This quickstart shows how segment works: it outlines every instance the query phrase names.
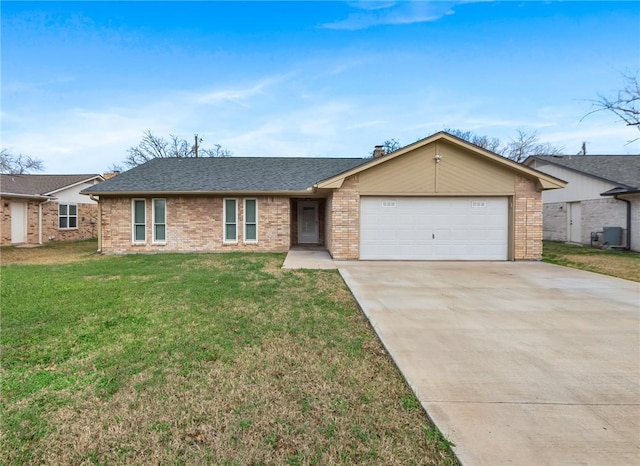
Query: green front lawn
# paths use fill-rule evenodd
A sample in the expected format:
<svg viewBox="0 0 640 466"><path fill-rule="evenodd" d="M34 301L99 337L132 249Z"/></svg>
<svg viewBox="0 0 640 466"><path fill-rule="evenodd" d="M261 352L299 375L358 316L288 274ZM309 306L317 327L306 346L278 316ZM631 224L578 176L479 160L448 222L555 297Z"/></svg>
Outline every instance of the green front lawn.
<svg viewBox="0 0 640 466"><path fill-rule="evenodd" d="M2 352L2 433L1 464L376 464L456 464L442 435L429 427L426 416L374 334L336 271L281 271L283 255L269 254L134 255L118 257L91 257L88 244L78 243L83 250L77 262L67 264L5 265L1 266Z"/></svg>
<svg viewBox="0 0 640 466"><path fill-rule="evenodd" d="M640 282L640 254L631 251L609 250L605 250L598 248L545 241L543 247L543 261L551 263L609 275L617 277Z"/></svg>

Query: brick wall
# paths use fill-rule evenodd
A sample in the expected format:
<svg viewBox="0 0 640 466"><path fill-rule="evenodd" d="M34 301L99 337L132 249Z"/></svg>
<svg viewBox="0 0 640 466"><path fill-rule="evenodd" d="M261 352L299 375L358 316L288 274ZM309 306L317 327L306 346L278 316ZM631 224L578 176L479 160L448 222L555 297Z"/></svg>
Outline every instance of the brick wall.
<svg viewBox="0 0 640 466"><path fill-rule="evenodd" d="M97 237L97 224L98 208L97 204L77 204L78 211L78 227L74 229L62 230L58 228L58 203L50 201L41 204L37 201L24 201L27 205L27 244L38 244L40 240L39 205L42 210L42 242L89 239ZM1 199L0 202L2 207L0 227L0 245L11 245L11 199Z"/></svg>
<svg viewBox="0 0 640 466"><path fill-rule="evenodd" d="M590 238L591 232L602 232L604 227L623 227L623 233L622 244L626 244L626 229L627 225L626 218L626 203L617 200L613 198L601 198L603 199L586 200L581 202L581 242L584 244L590 244Z"/></svg>
<svg viewBox="0 0 640 466"><path fill-rule="evenodd" d="M543 204L543 239L553 241L567 241L568 237L567 227L568 221L567 217L568 209L565 202L560 202L556 203Z"/></svg>
<svg viewBox="0 0 640 466"><path fill-rule="evenodd" d="M2 209L0 219L0 246L9 245L11 244L11 211L10 200L6 199L0 198L0 205Z"/></svg>
<svg viewBox="0 0 640 466"><path fill-rule="evenodd" d="M77 203L77 228L71 229L59 229L59 206L57 202L47 202L42 205L42 239L43 243L50 241L70 241L88 239L97 237L97 228L98 208L97 204L93 204Z"/></svg>
<svg viewBox="0 0 640 466"><path fill-rule="evenodd" d="M538 190L536 180L531 180L517 175L515 183L515 192L513 200L514 204L514 260L540 260L542 253L543 219L541 194Z"/></svg>
<svg viewBox="0 0 640 466"><path fill-rule="evenodd" d="M166 197L166 243L156 243L152 242L152 198L146 198L146 243L135 245L132 241L132 203L131 198L118 197L101 199L102 209L102 252L108 253L151 252L190 252L195 251L206 252L249 251L272 252L287 252L290 246L290 202L288 197L248 197L257 200L258 212L258 242L245 244L243 240L243 197L237 197L238 218L237 229L239 242L231 244L223 242L223 197L190 197Z"/></svg>
<svg viewBox="0 0 640 466"><path fill-rule="evenodd" d="M330 237L330 252L335 260L357 260L359 257L359 216L360 212L359 183L358 175L354 175L344 180L342 187L334 192L330 202L331 210L330 218L327 222L331 230Z"/></svg>

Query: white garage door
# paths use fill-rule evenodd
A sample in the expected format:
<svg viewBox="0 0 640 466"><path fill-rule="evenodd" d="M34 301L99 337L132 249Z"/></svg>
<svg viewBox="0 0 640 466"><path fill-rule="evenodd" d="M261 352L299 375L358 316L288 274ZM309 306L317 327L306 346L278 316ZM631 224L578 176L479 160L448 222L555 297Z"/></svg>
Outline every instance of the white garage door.
<svg viewBox="0 0 640 466"><path fill-rule="evenodd" d="M508 246L508 198L477 197L461 198L361 197L360 258L372 260L507 260Z"/></svg>

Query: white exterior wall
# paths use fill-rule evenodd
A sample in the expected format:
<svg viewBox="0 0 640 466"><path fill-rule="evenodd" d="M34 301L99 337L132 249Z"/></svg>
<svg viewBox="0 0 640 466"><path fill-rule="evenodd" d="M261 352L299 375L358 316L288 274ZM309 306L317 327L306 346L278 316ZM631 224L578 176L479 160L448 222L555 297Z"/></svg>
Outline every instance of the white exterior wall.
<svg viewBox="0 0 640 466"><path fill-rule="evenodd" d="M562 189L547 190L542 193L543 204L562 202L574 202L595 199L602 199L601 193L616 187L616 185L589 177L564 168L542 162L536 160L529 166L538 170L564 180L568 182L567 186Z"/></svg>
<svg viewBox="0 0 640 466"><path fill-rule="evenodd" d="M543 205L543 236L545 240L560 241L568 241L569 220L568 215L569 208L567 204L571 202L581 202L581 243L590 244L591 232L602 232L604 227L623 227L623 244L626 244L627 225L626 214L626 203L601 194L617 186L614 184L592 178L561 167L535 160L528 166L569 182L564 189L544 191L542 195ZM640 251L640 195L627 197L632 203L631 250Z"/></svg>
<svg viewBox="0 0 640 466"><path fill-rule="evenodd" d="M89 204L97 204L88 195L80 194L81 191L97 183L97 181L90 181L92 182L82 183L78 185L63 189L59 191L52 193L58 203L66 204L67 203L71 203L76 204L80 203Z"/></svg>

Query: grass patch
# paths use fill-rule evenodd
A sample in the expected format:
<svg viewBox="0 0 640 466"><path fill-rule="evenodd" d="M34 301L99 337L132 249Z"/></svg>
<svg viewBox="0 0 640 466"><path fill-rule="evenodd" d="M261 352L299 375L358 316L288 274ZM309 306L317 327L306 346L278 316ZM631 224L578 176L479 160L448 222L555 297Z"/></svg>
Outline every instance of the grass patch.
<svg viewBox="0 0 640 466"><path fill-rule="evenodd" d="M85 241L71 246L58 244L36 249L77 259L64 265L45 258L43 264L25 265L25 261L5 262L5 247L1 269L2 343L2 437L1 464L386 464L456 464L448 444L438 431L426 426L426 417L335 271L281 271L282 254L171 254L92 257L96 245ZM18 253L35 251L19 248Z"/></svg>
<svg viewBox="0 0 640 466"><path fill-rule="evenodd" d="M50 242L35 247L31 245L27 247L6 246L0 247L0 265L31 264L56 264L71 263L87 259L96 253L98 246L97 239L89 239L91 240Z"/></svg>
<svg viewBox="0 0 640 466"><path fill-rule="evenodd" d="M640 254L629 251L603 250L598 248L545 241L543 248L543 261L550 263L589 271L613 276L633 281L640 282Z"/></svg>

